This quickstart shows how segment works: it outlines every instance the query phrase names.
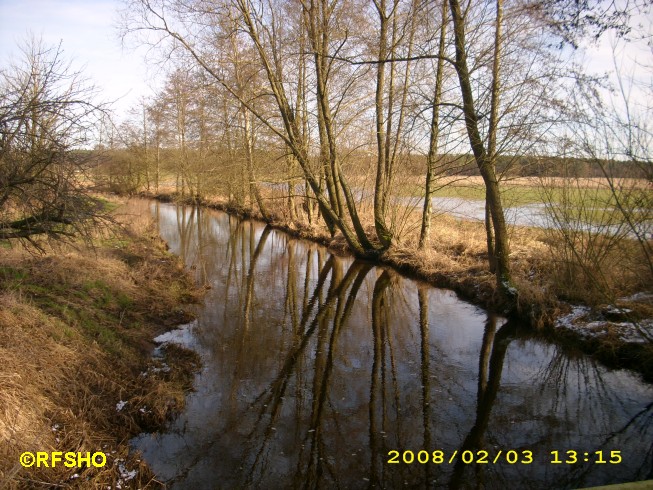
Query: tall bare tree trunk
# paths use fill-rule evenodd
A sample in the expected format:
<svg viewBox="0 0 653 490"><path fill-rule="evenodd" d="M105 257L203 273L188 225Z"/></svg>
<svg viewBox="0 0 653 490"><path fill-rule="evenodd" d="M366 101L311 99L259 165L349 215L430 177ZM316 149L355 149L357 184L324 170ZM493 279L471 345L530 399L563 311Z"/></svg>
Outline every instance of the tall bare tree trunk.
<svg viewBox="0 0 653 490"><path fill-rule="evenodd" d="M247 173L249 181L250 194L253 195L255 201L264 220L269 221L269 216L256 181L254 170L253 150L254 142L254 137L251 119L251 113L244 107L242 107L243 127L243 135L247 169Z"/></svg>
<svg viewBox="0 0 653 490"><path fill-rule="evenodd" d="M336 138L330 104L328 87L329 67L330 60L328 51L329 47L329 20L335 4L330 4L325 0L311 0L309 8L304 7L304 14L307 19L308 35L313 48L316 73L318 113L318 122L320 141L320 155L324 165L327 188L332 211L340 218L335 223L342 222L345 218L343 199L356 236L356 240L362 249L367 253L376 249L369 240L360 220L353 195L341 171L337 153Z"/></svg>
<svg viewBox="0 0 653 490"><path fill-rule="evenodd" d="M150 178L149 159L148 148L147 127L146 108L146 104L144 98L141 99L142 114L143 136L144 163L145 173L146 189L149 194L150 188Z"/></svg>
<svg viewBox="0 0 653 490"><path fill-rule="evenodd" d="M439 115L442 92L446 35L447 15L447 2L443 0L441 14L441 27L438 52L438 58L436 72L436 82L434 98L430 131L429 151L427 157L427 169L425 186L424 203L419 242L419 248L424 249L428 243L430 234L430 226L432 210L432 202L433 186L435 177L438 146L439 130Z"/></svg>
<svg viewBox="0 0 653 490"><path fill-rule="evenodd" d="M486 149L480 134L478 119L467 61L465 34L465 20L462 14L459 0L450 0L451 12L453 20L456 54L455 67L460 84L466 128L474 156L486 188L486 201L492 222L492 230L494 234L494 258L496 262L496 275L498 287L505 299L515 302L517 292L512 284L510 268L508 234L501 199L499 183L496 173L496 137L498 121L499 75L499 67L501 40L502 0L497 0L496 9L495 41L492 72L491 114L488 130L488 148Z"/></svg>
<svg viewBox="0 0 653 490"><path fill-rule="evenodd" d="M489 203L489 198L486 190L485 205L485 224L486 238L489 266L491 273L496 273L497 266L496 261L495 251L494 232L492 216Z"/></svg>
<svg viewBox="0 0 653 490"><path fill-rule="evenodd" d="M385 223L385 203L388 190L386 189L387 147L384 111L385 73L385 62L388 56L387 39L389 18L386 11L386 0L373 0L379 16L380 25L379 31L378 58L375 101L376 123L377 157L377 163L374 193L374 221L377 236L384 248L388 248L392 240L392 235ZM392 108L388 106L388 113L391 113Z"/></svg>

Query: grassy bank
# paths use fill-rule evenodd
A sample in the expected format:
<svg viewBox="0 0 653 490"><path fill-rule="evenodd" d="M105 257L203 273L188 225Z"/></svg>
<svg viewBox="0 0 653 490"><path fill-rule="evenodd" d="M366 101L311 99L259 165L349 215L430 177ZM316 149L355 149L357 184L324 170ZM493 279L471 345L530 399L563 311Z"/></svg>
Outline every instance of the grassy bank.
<svg viewBox="0 0 653 490"><path fill-rule="evenodd" d="M197 355L173 346L164 349L164 358L152 359L152 337L190 319L181 307L198 299L198 293L178 259L167 252L164 244L142 222L125 230L96 238L96 250L67 246L50 249L46 255L33 255L19 247L0 249L0 413L0 488L69 487L115 488L156 486L157 482L144 463L128 454L128 440L139 432L156 429L183 407L185 394L191 388L192 374L198 367ZM23 468L18 461L24 451L104 452L108 460L103 468L68 468L60 463L55 467Z"/></svg>

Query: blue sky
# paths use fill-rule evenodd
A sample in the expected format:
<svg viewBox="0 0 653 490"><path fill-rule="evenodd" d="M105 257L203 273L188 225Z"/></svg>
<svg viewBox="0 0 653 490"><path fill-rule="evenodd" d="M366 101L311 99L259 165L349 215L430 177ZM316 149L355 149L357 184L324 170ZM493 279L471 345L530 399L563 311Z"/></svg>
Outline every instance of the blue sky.
<svg viewBox="0 0 653 490"><path fill-rule="evenodd" d="M6 66L8 60L18 56L17 44L24 42L32 33L36 38L41 37L47 46L57 45L61 42L66 60L71 60L75 69L82 69L85 76L91 78L94 85L101 89L103 100L118 100L114 108L119 115L124 114L135 104L142 95L151 95L148 71L143 61L143 50L122 49L117 29L118 9L121 5L120 0L0 0L0 66Z"/></svg>

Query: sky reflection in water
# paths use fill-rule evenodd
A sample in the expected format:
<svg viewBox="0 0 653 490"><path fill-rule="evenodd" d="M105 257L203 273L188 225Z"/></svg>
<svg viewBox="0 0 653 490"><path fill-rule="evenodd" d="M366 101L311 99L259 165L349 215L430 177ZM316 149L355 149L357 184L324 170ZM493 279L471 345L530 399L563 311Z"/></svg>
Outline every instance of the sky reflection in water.
<svg viewBox="0 0 653 490"><path fill-rule="evenodd" d="M186 410L161 434L143 434L132 441L161 480L169 480L174 488L400 488L570 488L653 478L653 388L626 371L609 371L590 360L519 332L517 326L458 299L454 293L405 278L392 271L348 258L337 257L318 245L290 238L259 223L238 220L223 213L140 201L133 203L131 213L152 213L172 251L182 256L201 284L211 285L203 306L197 308L198 320L183 332L185 343L200 352L205 366L195 381L196 392L188 396ZM445 463L388 464L390 450L444 451ZM455 452L487 450L490 464L463 464L459 456L449 465L448 458ZM514 450L525 461L524 451L532 451L532 464L491 463L498 451ZM608 461L612 450L620 451L624 461L618 465L583 462L585 451L594 459L600 450ZM565 461L567 449L579 451L577 464L550 464L555 449Z"/></svg>

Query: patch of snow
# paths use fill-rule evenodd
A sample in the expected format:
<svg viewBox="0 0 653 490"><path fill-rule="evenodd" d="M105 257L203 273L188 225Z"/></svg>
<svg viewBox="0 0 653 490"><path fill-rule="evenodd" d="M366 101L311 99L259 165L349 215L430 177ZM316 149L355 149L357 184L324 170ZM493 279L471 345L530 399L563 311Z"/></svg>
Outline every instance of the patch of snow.
<svg viewBox="0 0 653 490"><path fill-rule="evenodd" d="M118 469L120 474L120 478L123 482L127 482L131 480L136 477L137 473L137 470L127 470L123 462L118 463Z"/></svg>
<svg viewBox="0 0 653 490"><path fill-rule="evenodd" d="M622 341L629 343L647 343L652 341L653 337L653 319L647 319L636 324L629 322L624 322L615 324L620 327L619 336Z"/></svg>
<svg viewBox="0 0 653 490"><path fill-rule="evenodd" d="M509 282L507 281L502 281L502 286L511 296L516 297L518 293L517 289L515 287L511 286Z"/></svg>
<svg viewBox="0 0 653 490"><path fill-rule="evenodd" d="M171 367L165 362L161 362L159 366L149 365L146 371L140 373L140 376L146 378L144 377L162 372L163 373L167 373L171 371Z"/></svg>
<svg viewBox="0 0 653 490"><path fill-rule="evenodd" d="M604 310L605 313L619 315L627 314L632 312L632 310L627 308L621 308L617 307L614 305L608 305Z"/></svg>
<svg viewBox="0 0 653 490"><path fill-rule="evenodd" d="M579 319L585 316L590 313L590 308L583 306L573 306L572 311L568 314L557 319L555 325L556 328L567 328L573 330L575 322Z"/></svg>
<svg viewBox="0 0 653 490"><path fill-rule="evenodd" d="M623 321L619 322L602 319L596 320L591 320L588 318L591 312L590 308L582 306L574 306L571 313L561 317L555 323L555 328L563 328L571 331L585 338L597 338L610 334L615 335L619 341L626 343L647 343L652 341L653 337L653 319L649 319L635 323L627 321ZM623 308L618 308L614 306L608 306L604 311L605 313L618 314L623 314L630 313L631 310Z"/></svg>
<svg viewBox="0 0 653 490"><path fill-rule="evenodd" d="M173 330L169 331L154 338L154 342L161 344L172 343L184 346L192 346L196 341L192 331L197 324L197 320Z"/></svg>
<svg viewBox="0 0 653 490"><path fill-rule="evenodd" d="M119 412L123 409L128 402L120 400L116 405L116 411Z"/></svg>
<svg viewBox="0 0 653 490"><path fill-rule="evenodd" d="M162 372L166 373L171 371L171 368L165 363L161 363L161 367L149 366L148 368L148 372L151 373L155 373Z"/></svg>
<svg viewBox="0 0 653 490"><path fill-rule="evenodd" d="M628 301L632 302L645 301L643 302L649 301L653 301L653 293L647 292L639 292L627 297L619 298L620 301Z"/></svg>

